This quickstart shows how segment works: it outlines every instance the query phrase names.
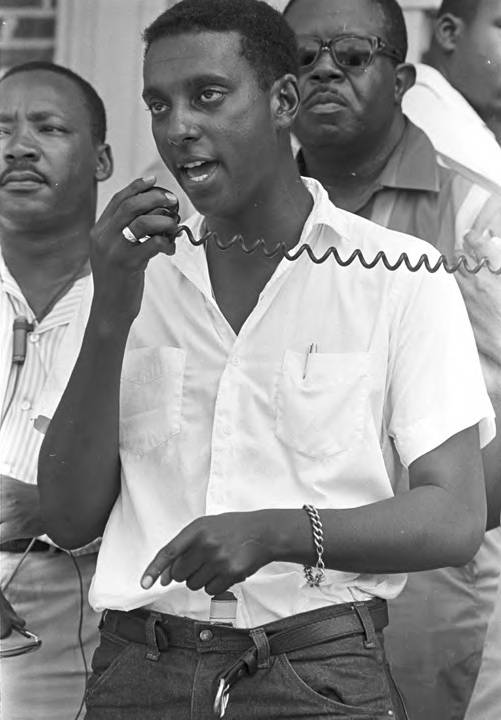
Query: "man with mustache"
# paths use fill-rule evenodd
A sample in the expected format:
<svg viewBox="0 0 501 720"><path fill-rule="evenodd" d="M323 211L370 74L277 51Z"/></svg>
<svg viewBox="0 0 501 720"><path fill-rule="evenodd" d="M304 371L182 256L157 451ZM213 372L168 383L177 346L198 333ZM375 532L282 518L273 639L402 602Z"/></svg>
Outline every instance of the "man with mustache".
<svg viewBox="0 0 501 720"><path fill-rule="evenodd" d="M193 243L167 213L173 199L150 178L137 179L114 196L92 233L94 293L79 356L58 408L47 396L39 411L51 420L41 452L38 478L42 508L54 540L70 548L104 535L89 599L104 614L86 699L89 720L136 718L147 720L228 717L243 719L405 717L387 667L382 640L385 600L401 591L406 571L464 562L478 549L486 519L479 441L488 442L492 419L471 330L456 282L446 273L389 272L381 265L368 272L357 262L345 268L331 259L318 265L304 255L294 262L281 255L305 242L318 257L334 246L344 258L359 246L369 258L381 247L395 260L404 242L413 258L435 249L334 207L318 181L301 178L290 147L290 130L299 105L295 36L281 15L258 0L184 0L162 14L145 32L144 95L158 152L199 211L187 222ZM392 458L410 466L411 490L394 498Z"/></svg>
<svg viewBox="0 0 501 720"><path fill-rule="evenodd" d="M1 633L4 648L22 648L25 639L16 629L24 625L41 638L42 646L35 652L1 659L1 713L3 720L68 720L76 716L81 705L86 681L86 664L97 641L97 617L85 599L95 566L97 547L89 547L71 556L49 541L41 515L36 479L38 455L42 436L32 425L33 408L44 389L51 381L52 371L65 355L67 339L90 276L89 255L89 232L95 221L97 183L108 178L112 170L111 152L105 141L106 121L104 106L94 89L81 77L62 67L41 61L14 67L0 79L0 407L0 589L7 586L0 598Z"/></svg>
<svg viewBox="0 0 501 720"><path fill-rule="evenodd" d="M407 36L402 10L394 0L291 0L284 14L297 36L299 45L301 106L293 128L301 145L298 160L302 173L321 181L335 204L381 224L428 240L452 261L465 251L473 265L485 253L486 244L496 244L491 235L501 237L501 195L473 181L468 174L444 168L427 136L404 116L401 105L403 96L414 82L415 68L406 62ZM410 576L404 593L390 605L393 623L386 635L397 680L407 699L411 717L423 720L441 720L463 716L478 671L485 633L501 567L501 532L498 527L501 486L498 467L501 450L497 441L484 451L484 465L489 497L489 533L475 559L465 567L443 569ZM501 295L498 278L483 272L473 277L463 272L456 275L467 303L492 398L500 408L501 372Z"/></svg>

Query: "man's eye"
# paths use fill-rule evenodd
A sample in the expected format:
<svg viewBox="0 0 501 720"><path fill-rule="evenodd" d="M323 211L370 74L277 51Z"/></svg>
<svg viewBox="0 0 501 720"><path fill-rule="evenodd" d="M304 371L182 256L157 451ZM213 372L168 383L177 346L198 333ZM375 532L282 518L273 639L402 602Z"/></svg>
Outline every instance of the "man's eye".
<svg viewBox="0 0 501 720"><path fill-rule="evenodd" d="M149 112L154 116L160 115L161 114L167 110L167 106L164 102L157 101L149 103L148 108Z"/></svg>
<svg viewBox="0 0 501 720"><path fill-rule="evenodd" d="M44 133L51 134L61 134L65 133L65 129L59 126L51 125L52 124L48 124L40 126L39 130Z"/></svg>
<svg viewBox="0 0 501 720"><path fill-rule="evenodd" d="M4 128L0 127L0 138L3 137L4 137L10 134L10 130L9 132L8 128Z"/></svg>
<svg viewBox="0 0 501 720"><path fill-rule="evenodd" d="M209 88L201 92L199 97L202 102L208 104L217 102L224 98L224 92L220 90L214 89Z"/></svg>

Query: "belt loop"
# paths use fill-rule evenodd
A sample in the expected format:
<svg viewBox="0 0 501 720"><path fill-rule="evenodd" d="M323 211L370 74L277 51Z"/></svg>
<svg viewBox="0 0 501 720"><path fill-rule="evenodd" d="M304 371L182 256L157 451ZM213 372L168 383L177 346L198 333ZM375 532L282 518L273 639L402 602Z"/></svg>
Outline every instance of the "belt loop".
<svg viewBox="0 0 501 720"><path fill-rule="evenodd" d="M100 620L98 627L98 629L100 632L103 628L107 620L107 618L109 611L108 609L105 609L102 614Z"/></svg>
<svg viewBox="0 0 501 720"><path fill-rule="evenodd" d="M160 651L158 645L156 634L156 626L161 620L161 614L154 612L150 612L148 617L145 622L145 629L147 648L145 655L145 659L156 662L160 659Z"/></svg>
<svg viewBox="0 0 501 720"><path fill-rule="evenodd" d="M353 607L359 618L364 630L365 636L364 646L367 648L375 648L377 645L377 641L375 627L367 605L363 602L354 602Z"/></svg>
<svg viewBox="0 0 501 720"><path fill-rule="evenodd" d="M260 627L249 630L249 634L255 645L257 650L257 669L268 669L270 666L270 647L266 633L263 627Z"/></svg>

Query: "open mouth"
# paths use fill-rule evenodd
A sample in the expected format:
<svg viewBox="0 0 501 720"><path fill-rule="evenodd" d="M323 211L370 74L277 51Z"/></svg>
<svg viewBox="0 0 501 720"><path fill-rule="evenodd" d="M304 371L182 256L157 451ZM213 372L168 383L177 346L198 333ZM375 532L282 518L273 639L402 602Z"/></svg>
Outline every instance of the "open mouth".
<svg viewBox="0 0 501 720"><path fill-rule="evenodd" d="M219 164L217 161L203 161L194 161L185 163L179 166L183 180L192 183L199 184L209 181L215 173Z"/></svg>

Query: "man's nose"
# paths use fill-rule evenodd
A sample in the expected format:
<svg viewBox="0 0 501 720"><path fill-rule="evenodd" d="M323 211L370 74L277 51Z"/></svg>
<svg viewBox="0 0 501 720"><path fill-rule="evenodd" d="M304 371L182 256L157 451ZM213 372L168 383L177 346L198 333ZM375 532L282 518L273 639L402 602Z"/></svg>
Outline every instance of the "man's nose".
<svg viewBox="0 0 501 720"><path fill-rule="evenodd" d="M26 130L20 129L16 129L9 137L4 147L3 153L6 160L12 162L22 159L34 161L38 160L40 156L40 149L38 144L33 137L31 133Z"/></svg>
<svg viewBox="0 0 501 720"><path fill-rule="evenodd" d="M187 108L173 108L170 112L167 136L168 143L172 145L181 145L199 139L201 134L200 129L195 120L193 113Z"/></svg>
<svg viewBox="0 0 501 720"><path fill-rule="evenodd" d="M319 59L310 73L310 77L316 80L323 81L331 79L339 80L344 78L344 73L334 60L330 51L325 48L321 51Z"/></svg>

